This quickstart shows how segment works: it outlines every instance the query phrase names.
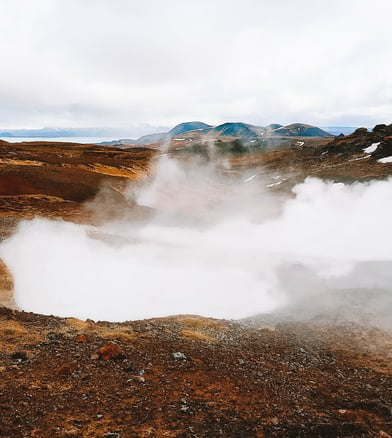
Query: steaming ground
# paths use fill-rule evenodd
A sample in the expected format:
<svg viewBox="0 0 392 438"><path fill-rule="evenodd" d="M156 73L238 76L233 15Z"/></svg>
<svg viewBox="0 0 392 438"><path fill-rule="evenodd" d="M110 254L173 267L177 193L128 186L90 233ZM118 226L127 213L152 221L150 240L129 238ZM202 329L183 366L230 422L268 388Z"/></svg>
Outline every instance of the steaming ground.
<svg viewBox="0 0 392 438"><path fill-rule="evenodd" d="M22 222L14 236L0 246L0 254L13 274L15 282L15 301L24 310L47 314L117 321L190 313L213 317L239 319L270 312L290 312L298 317L312 317L322 314L340 315L387 326L392 308L392 235L389 230L392 219L392 180L342 185L310 178L293 188L293 196L278 198L266 190L266 180L260 175L247 174L229 178L209 166L183 166L172 160L164 159L158 165L156 179L142 187L130 187L127 196L155 212L148 221L140 222L130 220L126 212L121 212L124 219L108 223L97 229L70 223L38 219Z"/></svg>

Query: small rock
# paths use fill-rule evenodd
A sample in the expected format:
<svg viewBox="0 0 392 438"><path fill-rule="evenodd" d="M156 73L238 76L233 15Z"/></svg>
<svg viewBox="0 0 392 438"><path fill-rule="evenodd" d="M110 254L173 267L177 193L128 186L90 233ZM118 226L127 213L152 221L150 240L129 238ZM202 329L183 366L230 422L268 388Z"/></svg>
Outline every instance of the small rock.
<svg viewBox="0 0 392 438"><path fill-rule="evenodd" d="M144 383L145 382L145 378L139 375L135 376L134 375L133 380L134 380L140 383Z"/></svg>
<svg viewBox="0 0 392 438"><path fill-rule="evenodd" d="M68 363L61 365L58 369L57 367L56 374L57 376L61 376L63 377L70 376L73 372L77 370L78 366L79 365L75 362L70 362L72 363Z"/></svg>
<svg viewBox="0 0 392 438"><path fill-rule="evenodd" d="M145 378L141 376L135 375L137 376L132 376L131 378L127 380L127 383L129 383L133 381L140 382L138 383L143 383L145 382Z"/></svg>
<svg viewBox="0 0 392 438"><path fill-rule="evenodd" d="M99 349L96 354L98 354L100 359L104 360L119 359L124 358L124 352L120 346L114 342L113 343L112 341L107 344Z"/></svg>
<svg viewBox="0 0 392 438"><path fill-rule="evenodd" d="M94 360L98 360L100 357L101 356L97 353L93 353L90 357L90 359Z"/></svg>
<svg viewBox="0 0 392 438"><path fill-rule="evenodd" d="M87 337L85 335L81 334L82 335L78 335L76 339L76 342L81 343L87 342Z"/></svg>
<svg viewBox="0 0 392 438"><path fill-rule="evenodd" d="M12 360L16 362L21 363L28 360L27 356L25 352L16 352L11 355Z"/></svg>
<svg viewBox="0 0 392 438"><path fill-rule="evenodd" d="M181 352L176 352L172 353L173 358L177 360L187 360L187 358L185 354Z"/></svg>

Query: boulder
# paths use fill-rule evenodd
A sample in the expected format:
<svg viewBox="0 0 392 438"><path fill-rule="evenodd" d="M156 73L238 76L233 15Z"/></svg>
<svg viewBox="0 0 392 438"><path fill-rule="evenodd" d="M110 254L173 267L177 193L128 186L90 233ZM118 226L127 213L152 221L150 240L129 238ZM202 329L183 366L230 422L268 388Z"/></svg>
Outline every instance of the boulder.
<svg viewBox="0 0 392 438"><path fill-rule="evenodd" d="M107 344L101 347L97 352L97 355L98 353L100 359L105 360L121 359L125 357L124 352L120 346L114 342L113 343L112 341Z"/></svg>

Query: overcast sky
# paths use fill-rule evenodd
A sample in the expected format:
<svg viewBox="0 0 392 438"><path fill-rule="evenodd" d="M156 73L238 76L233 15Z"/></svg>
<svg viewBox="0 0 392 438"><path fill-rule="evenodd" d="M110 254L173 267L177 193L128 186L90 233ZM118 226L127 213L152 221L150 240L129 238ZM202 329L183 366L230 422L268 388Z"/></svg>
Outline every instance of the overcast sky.
<svg viewBox="0 0 392 438"><path fill-rule="evenodd" d="M141 0L0 0L0 128L63 126L172 126L185 120L199 120L215 124L225 121L243 121L256 124L303 122L324 126L366 126L392 122L392 0L380 0Z"/></svg>

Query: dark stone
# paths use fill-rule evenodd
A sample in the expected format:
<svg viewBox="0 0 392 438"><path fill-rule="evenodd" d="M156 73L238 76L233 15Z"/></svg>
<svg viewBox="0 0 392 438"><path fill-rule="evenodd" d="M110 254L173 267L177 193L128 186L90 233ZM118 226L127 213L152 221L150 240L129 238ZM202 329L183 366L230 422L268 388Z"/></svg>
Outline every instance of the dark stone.
<svg viewBox="0 0 392 438"><path fill-rule="evenodd" d="M376 125L373 129L373 132L382 132L386 130L387 126L386 124L380 124Z"/></svg>
<svg viewBox="0 0 392 438"><path fill-rule="evenodd" d="M11 357L13 361L22 362L29 360L26 354L27 353L21 352L16 352L12 354Z"/></svg>
<svg viewBox="0 0 392 438"><path fill-rule="evenodd" d="M136 372L137 368L136 367L133 363L131 363L123 370L126 372Z"/></svg>

